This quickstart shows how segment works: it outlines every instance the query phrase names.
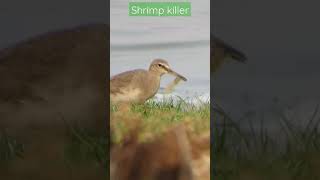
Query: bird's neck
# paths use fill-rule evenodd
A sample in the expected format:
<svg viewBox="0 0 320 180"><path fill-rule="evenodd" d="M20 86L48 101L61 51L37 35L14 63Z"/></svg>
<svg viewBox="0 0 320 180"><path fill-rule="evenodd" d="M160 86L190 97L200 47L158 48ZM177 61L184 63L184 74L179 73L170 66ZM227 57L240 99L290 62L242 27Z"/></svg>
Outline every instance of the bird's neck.
<svg viewBox="0 0 320 180"><path fill-rule="evenodd" d="M158 76L160 79L163 74L164 73L161 73L152 69L149 69L149 73L150 73L155 76Z"/></svg>

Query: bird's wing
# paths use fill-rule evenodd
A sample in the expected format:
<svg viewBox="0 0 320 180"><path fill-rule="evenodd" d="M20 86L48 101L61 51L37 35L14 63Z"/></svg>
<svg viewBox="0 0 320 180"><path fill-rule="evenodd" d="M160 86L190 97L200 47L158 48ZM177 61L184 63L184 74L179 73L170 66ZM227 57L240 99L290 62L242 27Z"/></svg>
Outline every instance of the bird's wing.
<svg viewBox="0 0 320 180"><path fill-rule="evenodd" d="M118 93L122 91L120 90L124 87L128 86L133 80L137 74L138 73L142 73L143 70L135 70L133 71L129 71L118 74L112 77L111 76L110 83L110 93Z"/></svg>

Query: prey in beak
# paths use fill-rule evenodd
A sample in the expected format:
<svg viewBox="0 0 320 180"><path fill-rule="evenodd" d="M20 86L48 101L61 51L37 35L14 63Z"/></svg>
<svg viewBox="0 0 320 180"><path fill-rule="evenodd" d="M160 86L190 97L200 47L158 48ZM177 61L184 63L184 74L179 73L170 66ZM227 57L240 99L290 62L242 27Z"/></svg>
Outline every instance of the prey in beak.
<svg viewBox="0 0 320 180"><path fill-rule="evenodd" d="M170 74L174 76L176 76L176 78L169 84L167 86L164 91L165 94L168 94L172 92L177 84L181 81L181 80L186 81L188 80L183 76L169 68L166 68L166 69L169 75Z"/></svg>
<svg viewBox="0 0 320 180"><path fill-rule="evenodd" d="M187 81L187 79L183 76L178 73L167 67L163 67L167 70L168 73L177 77L183 80L183 81Z"/></svg>
<svg viewBox="0 0 320 180"><path fill-rule="evenodd" d="M164 90L165 94L170 93L172 92L174 88L179 82L183 80L183 81L187 81L187 79L185 77L178 73L172 70L167 62L168 61L166 61L162 59L155 59L151 64L149 68L149 71L156 73L161 76L165 74L170 74L176 77Z"/></svg>

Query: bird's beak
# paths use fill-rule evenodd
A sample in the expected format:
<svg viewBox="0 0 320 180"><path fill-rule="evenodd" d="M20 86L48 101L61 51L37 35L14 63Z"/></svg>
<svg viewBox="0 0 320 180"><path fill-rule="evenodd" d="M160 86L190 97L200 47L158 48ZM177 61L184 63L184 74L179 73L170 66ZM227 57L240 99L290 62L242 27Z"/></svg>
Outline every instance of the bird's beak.
<svg viewBox="0 0 320 180"><path fill-rule="evenodd" d="M187 81L187 79L183 76L169 68L167 70L169 74L171 74L177 77L178 77L184 81Z"/></svg>

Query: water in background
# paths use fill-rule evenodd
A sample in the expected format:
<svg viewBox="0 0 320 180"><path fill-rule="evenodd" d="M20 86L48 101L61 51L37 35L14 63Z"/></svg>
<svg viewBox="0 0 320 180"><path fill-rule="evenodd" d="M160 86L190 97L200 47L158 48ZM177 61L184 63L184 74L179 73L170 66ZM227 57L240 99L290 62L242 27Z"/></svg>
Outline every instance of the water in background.
<svg viewBox="0 0 320 180"><path fill-rule="evenodd" d="M209 100L210 94L210 73L209 69L210 49L210 11L209 0L205 1L196 1L192 2L192 17L128 17L128 0L112 0L110 4L111 6L111 29L110 33L111 43L111 76L124 71L141 68L148 69L149 65L153 59L158 58L166 59L174 70L186 77L189 81L179 83L171 96L179 96L183 98L187 98L198 97L195 99ZM169 75L164 75L160 87L164 87L175 78ZM163 96L159 92L156 97L162 99Z"/></svg>

